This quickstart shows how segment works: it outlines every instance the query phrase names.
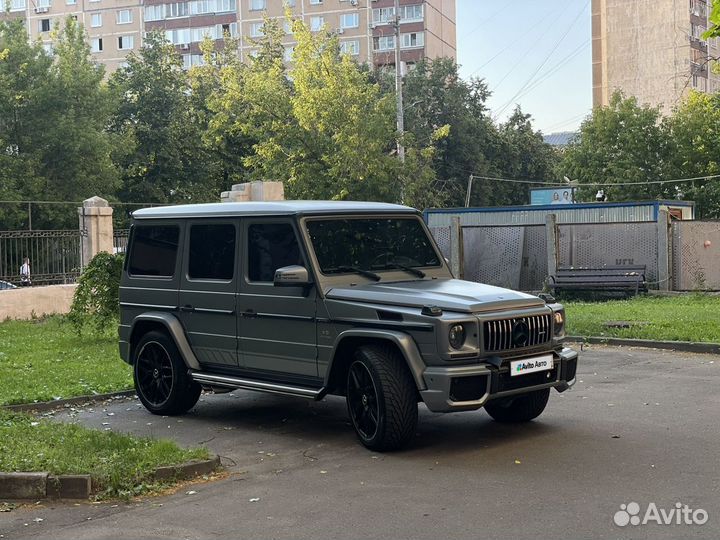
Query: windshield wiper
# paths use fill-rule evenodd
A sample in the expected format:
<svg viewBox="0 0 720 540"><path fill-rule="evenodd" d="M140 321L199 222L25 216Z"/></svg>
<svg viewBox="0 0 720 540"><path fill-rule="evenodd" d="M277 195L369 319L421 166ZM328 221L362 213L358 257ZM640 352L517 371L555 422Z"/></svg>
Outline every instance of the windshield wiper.
<svg viewBox="0 0 720 540"><path fill-rule="evenodd" d="M380 281L381 277L377 274L373 272L356 267L352 266L339 266L333 269L342 272L352 272L363 276L376 281Z"/></svg>
<svg viewBox="0 0 720 540"><path fill-rule="evenodd" d="M422 278L426 277L426 273L416 268L392 262L384 267L387 269L400 269L412 274L418 277Z"/></svg>

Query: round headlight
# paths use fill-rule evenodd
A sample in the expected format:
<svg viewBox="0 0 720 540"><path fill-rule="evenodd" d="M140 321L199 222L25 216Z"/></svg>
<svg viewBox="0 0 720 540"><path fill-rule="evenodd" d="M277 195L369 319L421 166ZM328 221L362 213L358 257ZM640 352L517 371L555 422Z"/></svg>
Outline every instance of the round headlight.
<svg viewBox="0 0 720 540"><path fill-rule="evenodd" d="M459 324L455 324L450 328L449 333L449 342L452 348L456 349L460 349L463 345L465 341L465 331L463 325Z"/></svg>
<svg viewBox="0 0 720 540"><path fill-rule="evenodd" d="M564 329L564 311L555 311L554 314L554 331L555 335L560 335Z"/></svg>

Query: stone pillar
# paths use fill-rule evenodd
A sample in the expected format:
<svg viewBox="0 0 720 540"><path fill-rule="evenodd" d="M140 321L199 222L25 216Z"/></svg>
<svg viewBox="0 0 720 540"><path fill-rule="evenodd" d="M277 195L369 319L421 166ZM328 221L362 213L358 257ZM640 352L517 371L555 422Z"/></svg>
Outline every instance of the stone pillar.
<svg viewBox="0 0 720 540"><path fill-rule="evenodd" d="M230 191L221 192L221 202L236 202L259 201L278 201L285 200L284 193L284 186L282 182L268 181L255 181L250 183L234 184Z"/></svg>
<svg viewBox="0 0 720 540"><path fill-rule="evenodd" d="M83 266L87 265L90 261L97 253L102 252L113 253L113 230L112 217L113 209L108 205L108 201L96 196L83 201L83 206L78 209L80 230L85 232L82 237L82 256Z"/></svg>
<svg viewBox="0 0 720 540"><path fill-rule="evenodd" d="M558 241L557 218L557 214L547 214L545 226L546 236L547 260L547 268L548 276L553 276L557 274L558 258Z"/></svg>
<svg viewBox="0 0 720 540"><path fill-rule="evenodd" d="M461 223L459 217L453 217L452 219L450 235L451 249L451 253L450 268L455 278L460 279L464 279L464 243Z"/></svg>
<svg viewBox="0 0 720 540"><path fill-rule="evenodd" d="M658 213L657 218L657 235L658 273L657 278L659 291L667 291L671 290L671 266L670 262L671 248L671 236L670 232L671 222L669 214L666 210L661 209Z"/></svg>

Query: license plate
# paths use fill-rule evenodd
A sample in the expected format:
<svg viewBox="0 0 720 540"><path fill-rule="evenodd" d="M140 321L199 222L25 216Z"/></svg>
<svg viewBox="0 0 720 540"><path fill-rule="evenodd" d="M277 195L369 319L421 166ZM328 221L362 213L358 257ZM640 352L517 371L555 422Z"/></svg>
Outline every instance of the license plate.
<svg viewBox="0 0 720 540"><path fill-rule="evenodd" d="M551 370L553 367L553 354L545 355L536 357L513 361L510 364L510 376L517 376L537 372Z"/></svg>

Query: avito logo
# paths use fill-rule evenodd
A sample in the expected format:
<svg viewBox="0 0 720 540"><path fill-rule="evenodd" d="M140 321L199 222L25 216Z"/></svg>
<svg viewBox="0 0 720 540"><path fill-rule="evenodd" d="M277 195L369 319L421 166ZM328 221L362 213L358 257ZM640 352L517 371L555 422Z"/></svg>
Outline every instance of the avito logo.
<svg viewBox="0 0 720 540"><path fill-rule="evenodd" d="M645 525L649 523L654 523L660 525L703 525L708 521L709 517L707 511L700 509L691 509L688 505L684 505L680 502L675 503L674 508L667 510L663 508L659 508L654 502L649 503L644 513L641 518L641 508L639 504L635 502L620 505L620 510L614 514L613 518L616 525L623 527L628 525Z"/></svg>

